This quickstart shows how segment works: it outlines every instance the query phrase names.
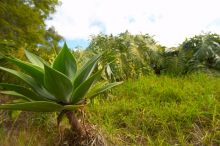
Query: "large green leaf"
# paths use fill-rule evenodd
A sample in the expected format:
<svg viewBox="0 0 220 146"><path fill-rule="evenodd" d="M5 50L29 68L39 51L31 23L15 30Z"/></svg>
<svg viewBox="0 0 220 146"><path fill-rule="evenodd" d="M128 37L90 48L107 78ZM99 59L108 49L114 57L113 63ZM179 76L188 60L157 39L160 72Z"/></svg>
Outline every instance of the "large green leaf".
<svg viewBox="0 0 220 146"><path fill-rule="evenodd" d="M68 77L67 77L63 74L46 65L44 66L45 74L45 79L44 77L45 86L49 92L55 96L56 98L65 103L67 103L72 91L73 85L72 87L72 82L70 81Z"/></svg>
<svg viewBox="0 0 220 146"><path fill-rule="evenodd" d="M21 94L25 96L25 97L29 97L31 100L40 101L48 100L49 99L39 96L35 93L29 89L18 85L4 83L0 83L0 87L2 87L8 90L11 90L16 91L16 92Z"/></svg>
<svg viewBox="0 0 220 146"><path fill-rule="evenodd" d="M83 82L88 79L91 74L93 71L95 67L96 66L98 61L101 57L101 55L97 55L93 57L77 72L76 77L74 80L74 87L75 89Z"/></svg>
<svg viewBox="0 0 220 146"><path fill-rule="evenodd" d="M53 102L40 101L36 101L34 102L27 102L23 103L7 104L2 104L0 105L0 109L17 110L27 111L42 112L53 112L62 111L64 107L61 105L57 104Z"/></svg>
<svg viewBox="0 0 220 146"><path fill-rule="evenodd" d="M103 93L103 92L112 88L123 83L124 82L113 82L115 83L110 83L102 86L102 87L94 89L96 90L91 90L88 94L87 98L92 98L96 96L101 93Z"/></svg>
<svg viewBox="0 0 220 146"><path fill-rule="evenodd" d="M41 68L45 67L44 66L44 64L48 64L47 65L49 64L41 58L34 54L26 50L25 51L26 57L27 57L29 61L35 65L40 67Z"/></svg>
<svg viewBox="0 0 220 146"><path fill-rule="evenodd" d="M26 74L7 68L3 67L0 67L0 69L12 74L16 76L25 82L35 91L40 95L51 100L56 100L53 95L52 95L48 92L47 92L45 88L38 84L33 78Z"/></svg>
<svg viewBox="0 0 220 146"><path fill-rule="evenodd" d="M75 104L84 98L84 97L91 87L96 80L97 82L97 79L101 77L101 72L104 70L101 70L97 72L85 81L78 86L74 91L71 97L71 103Z"/></svg>
<svg viewBox="0 0 220 146"><path fill-rule="evenodd" d="M26 97L23 95L14 91L0 91L1 94L3 94L17 97L23 99L27 101L32 101L30 98Z"/></svg>
<svg viewBox="0 0 220 146"><path fill-rule="evenodd" d="M10 58L6 58L10 61L19 67L23 70L28 74L32 76L35 80L42 84L43 84L44 73L42 68L39 67L34 65L27 62L22 61L18 59L12 58L14 59Z"/></svg>
<svg viewBox="0 0 220 146"><path fill-rule="evenodd" d="M0 67L0 69L12 74L16 76L25 82L32 87L35 87L36 85L36 83L33 79L33 78L26 74L19 72L15 70L3 67Z"/></svg>
<svg viewBox="0 0 220 146"><path fill-rule="evenodd" d="M56 58L53 63L53 68L64 74L68 77L69 77L70 80L72 80L77 70L77 66L76 61L74 57L68 48L66 44L67 43L65 43L62 50L61 50Z"/></svg>

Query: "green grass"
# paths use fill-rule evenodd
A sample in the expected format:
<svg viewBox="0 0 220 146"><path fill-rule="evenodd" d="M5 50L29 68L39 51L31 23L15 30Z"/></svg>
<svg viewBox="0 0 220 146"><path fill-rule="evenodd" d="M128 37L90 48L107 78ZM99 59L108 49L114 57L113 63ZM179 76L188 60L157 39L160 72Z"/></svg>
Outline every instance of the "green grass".
<svg viewBox="0 0 220 146"><path fill-rule="evenodd" d="M88 110L90 114L89 119L92 123L95 123L103 129L107 135L108 139L117 145L176 145L220 145L220 78L208 76L203 74L195 74L190 76L184 77L153 76L143 77L136 81L131 80L126 82L112 92L114 96L106 99L96 99L93 104L90 105Z"/></svg>
<svg viewBox="0 0 220 146"><path fill-rule="evenodd" d="M220 78L206 75L204 74L195 74L182 77L158 76L151 76L143 77L138 80L130 80L125 82L121 85L112 90L112 95L108 97L97 97L86 109L86 115L89 122L98 126L106 137L108 141L118 146L131 145L131 146L142 145L152 146L187 145L211 145L215 146L220 145ZM43 115L39 113L37 114L31 114L27 119L26 125L22 122L17 121L17 125L22 125L15 128L12 133L11 127L4 126L0 113L0 145L4 145L8 146L14 143L19 146L28 145L32 146L39 145L53 145L58 143L59 137L54 114ZM8 137L10 141L7 140Z"/></svg>

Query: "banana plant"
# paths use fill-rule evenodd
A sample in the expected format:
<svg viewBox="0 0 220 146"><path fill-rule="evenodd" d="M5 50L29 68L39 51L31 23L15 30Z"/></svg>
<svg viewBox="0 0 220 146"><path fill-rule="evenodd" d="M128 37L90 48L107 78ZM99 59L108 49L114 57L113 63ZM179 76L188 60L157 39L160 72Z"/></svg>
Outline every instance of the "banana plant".
<svg viewBox="0 0 220 146"><path fill-rule="evenodd" d="M0 69L9 73L19 78L27 84L27 86L23 86L12 84L4 83L0 83L0 87L7 90L0 93L14 96L20 98L19 102L12 103L6 104L0 104L0 109L15 110L27 111L40 112L59 112L58 120L65 114L68 118L73 130L75 130L78 134L82 134L82 129L75 114L76 110L86 105L86 99L92 98L105 91L117 85L121 84L121 82L109 83L102 86L97 87L97 83L101 76L103 69L95 72L94 70L98 62L102 56L101 54L94 56L78 70L76 60L73 55L68 48L66 44L64 44L63 48L56 57L51 65L36 55L26 50L25 49L25 54L29 62L23 61L16 58L10 57L4 57L9 61L19 67L22 71L17 71L9 68L1 67L0 65Z"/></svg>

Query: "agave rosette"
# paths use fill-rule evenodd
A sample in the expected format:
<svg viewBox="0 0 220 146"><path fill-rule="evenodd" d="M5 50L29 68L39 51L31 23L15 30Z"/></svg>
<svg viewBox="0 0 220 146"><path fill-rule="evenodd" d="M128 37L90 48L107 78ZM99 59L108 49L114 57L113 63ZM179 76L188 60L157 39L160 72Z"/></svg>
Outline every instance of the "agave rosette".
<svg viewBox="0 0 220 146"><path fill-rule="evenodd" d="M100 54L94 56L78 70L76 61L74 57L68 48L66 44L64 44L63 48L56 57L51 65L50 65L41 58L30 52L25 51L25 55L30 62L26 62L15 58L5 58L20 68L24 72L20 72L15 70L3 67L0 67L0 69L16 76L22 80L27 84L29 88L18 85L5 83L0 83L0 86L8 91L1 91L2 94L12 95L22 99L22 102L6 104L1 104L0 109L19 110L31 111L50 112L66 110L74 110L83 105L85 99L93 97L115 86L120 84L122 82L109 83L104 85L100 87L95 86L95 83L99 80L101 76L102 70L94 71L97 64L101 57Z"/></svg>

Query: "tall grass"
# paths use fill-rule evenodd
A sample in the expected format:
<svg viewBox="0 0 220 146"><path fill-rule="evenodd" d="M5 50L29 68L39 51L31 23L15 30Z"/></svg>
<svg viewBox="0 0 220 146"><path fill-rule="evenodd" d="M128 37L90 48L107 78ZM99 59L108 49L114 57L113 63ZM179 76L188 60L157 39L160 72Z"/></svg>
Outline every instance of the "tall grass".
<svg viewBox="0 0 220 146"><path fill-rule="evenodd" d="M210 76L203 74L196 74L183 77L153 76L143 77L136 81L130 80L126 82L116 89L112 91L114 96L106 99L101 98L97 99L90 105L89 109L90 116L89 120L93 123L100 125L102 129L106 132L108 139L117 145L220 145L220 78Z"/></svg>
<svg viewBox="0 0 220 146"><path fill-rule="evenodd" d="M53 146L57 144L59 140L58 128L56 126L56 119L54 114L50 113L48 114L24 112L21 112L13 114L6 114L5 111L0 111L0 145L3 146Z"/></svg>

